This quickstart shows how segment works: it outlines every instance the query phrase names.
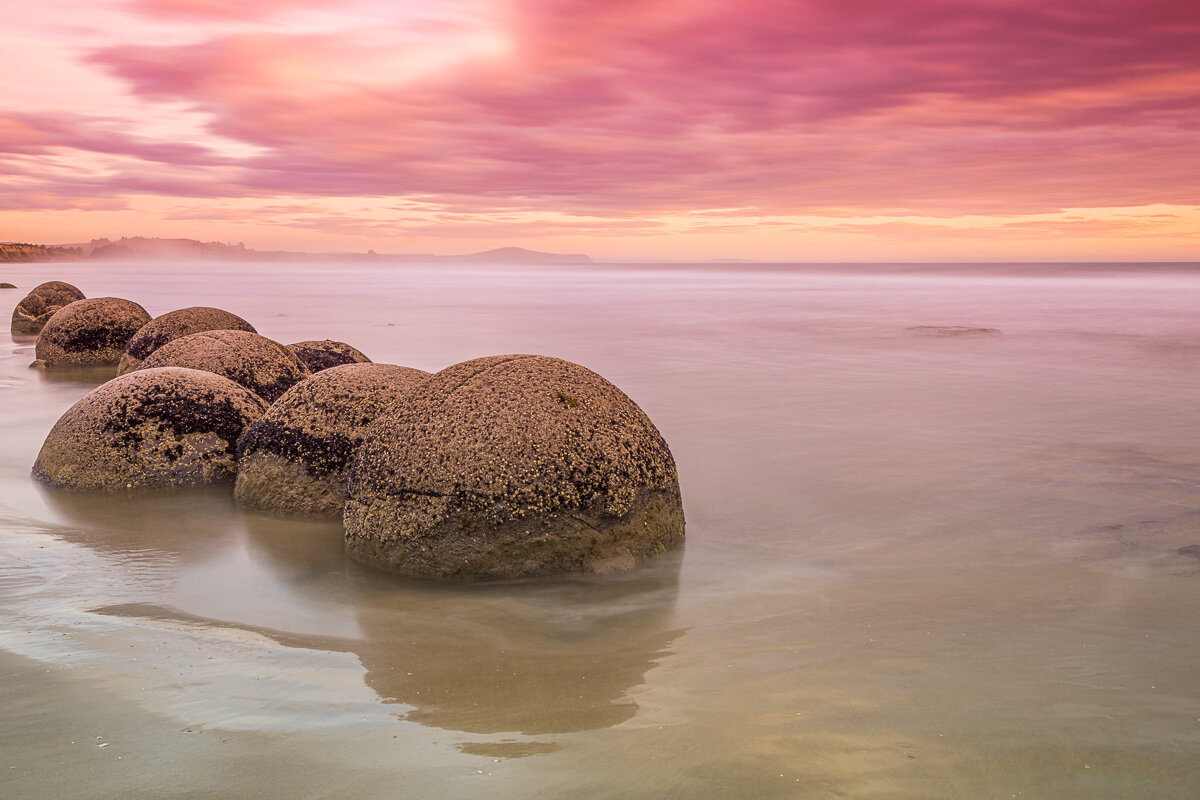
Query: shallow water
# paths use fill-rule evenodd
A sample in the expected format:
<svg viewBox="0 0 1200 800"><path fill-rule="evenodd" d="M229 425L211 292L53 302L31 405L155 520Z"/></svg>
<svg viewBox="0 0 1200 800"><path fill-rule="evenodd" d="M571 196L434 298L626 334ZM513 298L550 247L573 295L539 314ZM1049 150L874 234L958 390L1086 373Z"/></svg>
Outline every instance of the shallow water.
<svg viewBox="0 0 1200 800"><path fill-rule="evenodd" d="M20 265L4 270L6 310L41 280L68 279L90 296L127 296L155 315L191 304L228 308L277 341L338 338L381 361L434 370L471 357L510 352L537 352L577 361L609 378L641 405L663 432L678 462L688 522L686 548L627 576L444 587L397 579L346 560L337 524L297 522L237 510L226 488L117 498L67 495L33 485L27 472L54 420L100 379L31 371L32 341L0 341L0 703L0 796L564 797L1190 798L1200 792L1200 557L1200 442L1200 270L1168 267L1044 268L383 267L327 263L306 265Z"/></svg>

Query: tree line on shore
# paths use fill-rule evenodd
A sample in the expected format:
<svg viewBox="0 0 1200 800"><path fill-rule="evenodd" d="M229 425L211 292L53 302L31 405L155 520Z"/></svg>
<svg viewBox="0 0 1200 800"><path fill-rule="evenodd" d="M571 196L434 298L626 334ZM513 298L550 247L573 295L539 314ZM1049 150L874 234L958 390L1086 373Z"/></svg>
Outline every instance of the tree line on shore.
<svg viewBox="0 0 1200 800"><path fill-rule="evenodd" d="M19 242L0 242L0 262L60 261L65 260L77 260L84 257L80 248L43 245Z"/></svg>

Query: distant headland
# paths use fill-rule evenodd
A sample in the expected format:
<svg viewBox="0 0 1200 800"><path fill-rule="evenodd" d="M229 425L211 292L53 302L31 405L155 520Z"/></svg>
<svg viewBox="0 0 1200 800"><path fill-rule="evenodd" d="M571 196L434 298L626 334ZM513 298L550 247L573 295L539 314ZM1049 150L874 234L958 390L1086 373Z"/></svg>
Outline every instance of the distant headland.
<svg viewBox="0 0 1200 800"><path fill-rule="evenodd" d="M12 242L0 242L0 262L24 262L80 260L84 257L80 251L64 247Z"/></svg>
<svg viewBox="0 0 1200 800"><path fill-rule="evenodd" d="M362 253L345 252L317 253L254 250L241 243L233 244L185 239L172 239L141 237L123 237L116 240L101 238L84 243L49 245L22 243L0 243L0 262L144 260L190 261L312 261L332 258L361 261L478 264L590 264L594 261L585 254L561 254L541 252L518 247L503 247L481 252L458 255Z"/></svg>

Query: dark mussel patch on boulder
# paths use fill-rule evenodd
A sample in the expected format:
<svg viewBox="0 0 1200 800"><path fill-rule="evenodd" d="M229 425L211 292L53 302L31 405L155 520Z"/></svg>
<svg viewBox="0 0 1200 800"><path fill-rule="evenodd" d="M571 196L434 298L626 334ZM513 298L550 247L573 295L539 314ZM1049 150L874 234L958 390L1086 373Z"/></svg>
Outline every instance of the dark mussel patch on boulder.
<svg viewBox="0 0 1200 800"><path fill-rule="evenodd" d="M121 298L103 297L75 301L63 307L53 314L39 335L35 347L37 361L34 365L54 368L115 366L119 361L127 343L137 331L150 320L150 316L140 304Z"/></svg>
<svg viewBox="0 0 1200 800"><path fill-rule="evenodd" d="M60 418L47 437L32 470L35 479L60 488L84 491L118 491L122 489L201 485L231 480L236 472L235 449L238 436L267 409L263 400L228 379L204 371L171 367L137 371L108 381L81 399Z"/></svg>
<svg viewBox="0 0 1200 800"><path fill-rule="evenodd" d="M340 517L344 506L346 477L351 457L363 440L368 426L388 407L413 386L430 377L426 372L401 366L365 363L337 366L322 371L289 389L262 417L245 431L238 443L239 468L234 499L244 506L277 513Z"/></svg>

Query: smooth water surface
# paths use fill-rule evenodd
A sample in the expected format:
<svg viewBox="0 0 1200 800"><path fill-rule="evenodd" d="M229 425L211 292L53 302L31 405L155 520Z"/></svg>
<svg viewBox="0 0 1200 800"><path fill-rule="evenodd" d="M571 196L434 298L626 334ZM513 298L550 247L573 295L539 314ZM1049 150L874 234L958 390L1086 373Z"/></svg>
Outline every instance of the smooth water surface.
<svg viewBox="0 0 1200 800"><path fill-rule="evenodd" d="M228 488L115 497L72 495L35 486L28 472L53 421L102 378L31 370L32 340L0 341L0 787L0 797L225 797L1196 798L1200 784L1200 271L1175 267L906 268L722 267L394 267L329 264L167 266L120 264L15 265L4 270L6 310L41 280L68 279L88 294L137 300L153 315L195 304L233 310L276 341L337 338L381 361L434 370L476 356L529 351L575 360L620 385L657 423L678 461L688 523L686 548L624 576L468 586L406 582L344 558L339 525L260 516L233 507Z"/></svg>

